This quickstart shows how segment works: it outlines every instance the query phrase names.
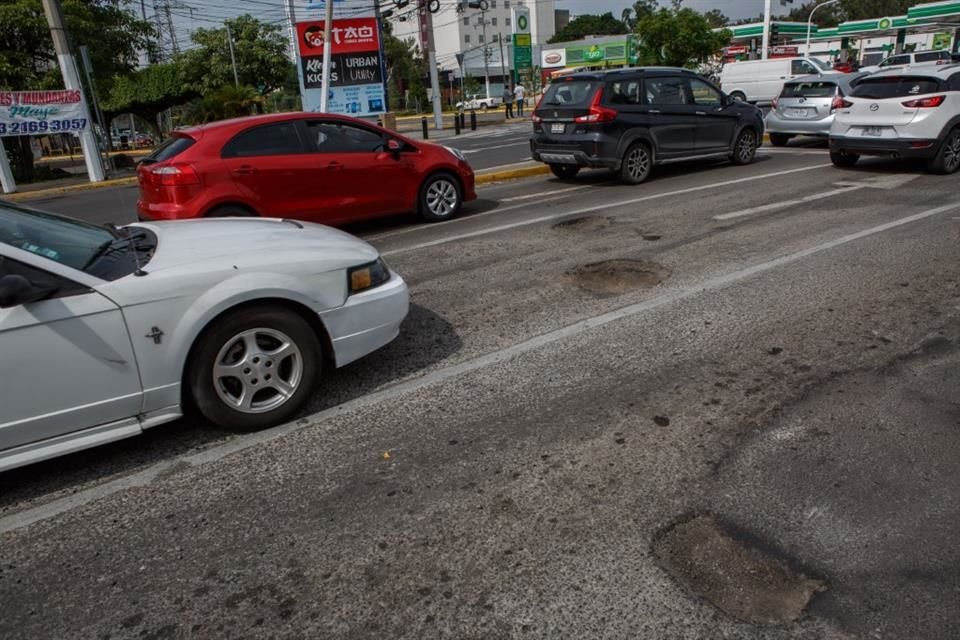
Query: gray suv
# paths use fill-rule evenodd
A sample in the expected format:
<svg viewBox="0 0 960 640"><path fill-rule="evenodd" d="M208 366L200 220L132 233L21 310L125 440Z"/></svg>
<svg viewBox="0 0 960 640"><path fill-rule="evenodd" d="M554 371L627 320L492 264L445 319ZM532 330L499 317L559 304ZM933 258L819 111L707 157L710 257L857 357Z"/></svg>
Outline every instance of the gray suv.
<svg viewBox="0 0 960 640"><path fill-rule="evenodd" d="M647 179L654 165L697 158L728 157L734 164L750 164L762 142L764 124L760 110L749 104L733 100L704 78L681 68L647 67L601 72L583 72L556 80L549 87L533 115L534 136L531 140L532 157L549 165L552 172L560 178L573 178L584 167L604 168L619 172L623 181L636 185Z"/></svg>

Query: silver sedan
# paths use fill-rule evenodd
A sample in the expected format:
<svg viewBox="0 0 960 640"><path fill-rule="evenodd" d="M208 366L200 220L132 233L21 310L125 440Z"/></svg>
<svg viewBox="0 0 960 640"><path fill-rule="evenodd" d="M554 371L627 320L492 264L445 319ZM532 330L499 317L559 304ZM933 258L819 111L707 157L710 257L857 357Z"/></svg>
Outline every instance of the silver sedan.
<svg viewBox="0 0 960 640"><path fill-rule="evenodd" d="M801 135L827 138L836 112L844 96L848 96L858 81L869 74L863 73L816 75L803 76L785 83L778 97L775 98L765 119L766 128L773 146L784 146L791 138Z"/></svg>
<svg viewBox="0 0 960 640"><path fill-rule="evenodd" d="M188 400L211 422L237 430L255 430L286 421L303 408L326 366L341 367L394 340L408 311L408 289L402 278L389 270L372 246L348 234L321 225L277 219L214 219L104 227L0 203L0 422L0 471L134 435L181 416Z"/></svg>

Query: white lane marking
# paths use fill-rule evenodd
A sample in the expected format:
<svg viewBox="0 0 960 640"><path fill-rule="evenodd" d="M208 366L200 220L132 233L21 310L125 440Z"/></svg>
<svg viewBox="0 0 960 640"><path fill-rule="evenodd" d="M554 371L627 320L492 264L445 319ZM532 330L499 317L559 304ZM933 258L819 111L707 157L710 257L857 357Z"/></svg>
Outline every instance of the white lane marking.
<svg viewBox="0 0 960 640"><path fill-rule="evenodd" d="M275 440L351 410L369 407L484 368L627 318L708 292L717 291L752 277L793 263L813 255L959 208L960 202L941 206L837 238L797 252L709 279L688 287L665 292L649 299L585 319L494 352L464 362L439 369L414 379L410 379L311 415L298 421L234 439L206 450L159 463L133 474L53 500L49 503L0 518L0 534L7 533L80 507L128 488L146 486L166 473L186 467L197 467Z"/></svg>
<svg viewBox="0 0 960 640"><path fill-rule="evenodd" d="M533 199L538 198L543 198L560 194L587 189L593 188L593 185L584 185L569 188L547 191L500 199L500 202L506 203Z"/></svg>
<svg viewBox="0 0 960 640"><path fill-rule="evenodd" d="M835 196L866 188L867 184L856 184L847 186L837 189L796 199L782 201L718 215L712 217L716 220L727 220L739 218L777 209L789 208L789 207Z"/></svg>
<svg viewBox="0 0 960 640"><path fill-rule="evenodd" d="M498 145L466 150L468 149L460 150L465 154L473 154L493 150L506 148L523 145L529 146L529 141L522 141L511 143Z"/></svg>
<svg viewBox="0 0 960 640"><path fill-rule="evenodd" d="M363 237L365 241L370 242L423 230L475 219L495 214L505 213L511 211L528 208L530 204L517 204L499 208L443 222L435 223L421 224L394 231ZM596 188L607 183L599 183L586 185L564 189L502 199L498 202L504 203L521 201L540 197L538 204L552 202L566 198L565 193L572 191Z"/></svg>
<svg viewBox="0 0 960 640"><path fill-rule="evenodd" d="M496 226L476 231L464 233L382 252L381 255L386 256L409 252L457 241L495 233L515 228L537 224L561 218L576 216L657 199L723 187L766 178L831 167L831 163L786 170L703 185L699 185L678 190L654 194L637 198L601 204L579 209ZM476 218L481 214L464 220Z"/></svg>

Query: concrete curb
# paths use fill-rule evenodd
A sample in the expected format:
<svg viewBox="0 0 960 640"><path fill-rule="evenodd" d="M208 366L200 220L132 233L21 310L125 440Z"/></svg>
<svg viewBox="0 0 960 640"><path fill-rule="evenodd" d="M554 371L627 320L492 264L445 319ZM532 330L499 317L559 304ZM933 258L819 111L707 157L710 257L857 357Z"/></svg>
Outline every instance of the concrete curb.
<svg viewBox="0 0 960 640"><path fill-rule="evenodd" d="M475 184L481 185L504 181L551 174L550 169L546 164L538 164L513 169L483 173L479 173L475 175Z"/></svg>
<svg viewBox="0 0 960 640"><path fill-rule="evenodd" d="M42 198L52 195L112 187L132 185L137 183L137 178L133 176L117 179L107 180L95 183L87 183L58 187L54 187L30 191L18 192L10 194L0 194L0 199L5 199L14 202Z"/></svg>

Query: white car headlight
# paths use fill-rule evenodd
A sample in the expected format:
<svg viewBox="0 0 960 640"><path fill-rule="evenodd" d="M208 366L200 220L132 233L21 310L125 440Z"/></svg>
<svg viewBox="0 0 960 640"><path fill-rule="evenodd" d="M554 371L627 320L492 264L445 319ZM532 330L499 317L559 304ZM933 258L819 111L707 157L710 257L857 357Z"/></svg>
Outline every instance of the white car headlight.
<svg viewBox="0 0 960 640"><path fill-rule="evenodd" d="M466 158L462 151L458 149L448 146L444 146L444 148L454 155L457 158L462 161L466 162Z"/></svg>

